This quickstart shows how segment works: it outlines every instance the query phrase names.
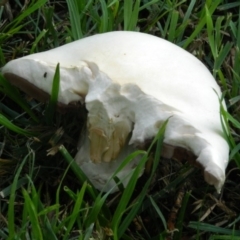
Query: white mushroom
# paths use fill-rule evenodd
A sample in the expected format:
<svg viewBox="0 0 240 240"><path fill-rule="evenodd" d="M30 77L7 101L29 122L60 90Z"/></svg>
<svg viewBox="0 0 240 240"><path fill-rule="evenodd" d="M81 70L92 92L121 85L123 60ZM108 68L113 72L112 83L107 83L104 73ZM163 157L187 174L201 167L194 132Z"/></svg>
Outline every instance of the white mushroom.
<svg viewBox="0 0 240 240"><path fill-rule="evenodd" d="M163 155L171 158L179 147L191 152L196 156L196 162L200 164L204 170L204 179L220 192L225 179L225 169L228 162L229 146L224 138L220 118L220 106L217 94L221 95L220 88L208 70L199 60L189 53L171 43L157 37L137 32L111 32L85 38L52 50L27 56L10 62L1 70L6 78L29 94L41 99L45 99L51 91L52 81L56 65L60 62L60 88L58 101L63 104L68 104L79 101L85 104L88 111L87 130L81 141L79 152L76 156L76 161L98 189L102 189L109 178L127 155L155 136L162 123L169 118L164 141L167 147ZM126 185L133 169L141 157L137 158L118 174L118 178ZM115 186L115 182L111 181L104 189L106 191Z"/></svg>

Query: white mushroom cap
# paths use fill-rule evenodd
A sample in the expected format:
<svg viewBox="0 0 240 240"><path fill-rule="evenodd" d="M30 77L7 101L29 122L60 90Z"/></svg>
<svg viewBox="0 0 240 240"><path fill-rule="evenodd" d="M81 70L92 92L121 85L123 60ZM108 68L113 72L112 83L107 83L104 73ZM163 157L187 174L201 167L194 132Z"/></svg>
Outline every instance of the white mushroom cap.
<svg viewBox="0 0 240 240"><path fill-rule="evenodd" d="M110 32L89 37L46 52L31 55L9 62L2 70L3 74L17 86L14 76L25 80L44 92L50 94L53 77L57 63L60 63L61 82L58 102L66 104L78 101L85 103L88 112L88 137L77 155L76 160L84 171L88 173L90 180L94 177L100 168L108 174L100 176L102 184L96 186L101 189L118 164L122 161L122 157L127 156L123 152L136 149L147 140L153 139L162 123L169 118L164 141L168 145L187 149L195 155L199 164L203 167L205 180L216 187L219 192L225 180L225 169L228 162L229 146L224 138L220 118L220 106L217 94L221 95L220 88L208 70L197 58L173 44L157 37L146 34L134 32ZM174 150L167 153L169 158L174 154Z"/></svg>

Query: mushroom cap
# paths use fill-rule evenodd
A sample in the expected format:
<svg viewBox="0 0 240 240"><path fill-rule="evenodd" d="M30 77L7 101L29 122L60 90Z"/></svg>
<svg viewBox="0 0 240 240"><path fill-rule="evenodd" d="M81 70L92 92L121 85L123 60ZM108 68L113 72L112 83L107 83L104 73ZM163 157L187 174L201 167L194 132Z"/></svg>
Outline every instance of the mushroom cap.
<svg viewBox="0 0 240 240"><path fill-rule="evenodd" d="M107 162L117 159L121 151L128 144L132 145L132 150L136 149L147 140L153 138L164 121L169 118L168 125L166 129L164 142L169 145L183 148L192 152L196 157L198 162L203 167L205 179L208 183L214 185L219 192L225 180L225 170L228 160L229 147L224 137L220 117L220 106L218 96L222 95L221 91L215 80L206 67L194 56L177 46L165 40L147 34L134 32L123 32L119 31L100 34L85 38L48 51L31 55L10 62L1 70L8 80L17 85L26 81L45 93L50 94L53 77L57 63L60 63L60 81L59 102L66 105L79 101L86 104L86 108L89 112L88 121L88 131L90 156L86 157L87 162L94 162L100 166L102 161ZM84 159L75 158L83 168ZM167 154L170 158L174 153L173 149Z"/></svg>

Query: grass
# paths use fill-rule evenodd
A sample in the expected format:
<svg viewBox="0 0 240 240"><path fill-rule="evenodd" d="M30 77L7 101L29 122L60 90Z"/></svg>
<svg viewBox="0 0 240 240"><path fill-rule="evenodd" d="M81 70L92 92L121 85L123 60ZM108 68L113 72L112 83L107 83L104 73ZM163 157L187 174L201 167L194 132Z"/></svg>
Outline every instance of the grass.
<svg viewBox="0 0 240 240"><path fill-rule="evenodd" d="M229 165L226 172L227 179L221 194L217 196L212 188L203 181L202 173L188 164L164 159L159 157L164 131L164 125L155 140L156 150L140 151L133 153L121 164L120 169L138 153L142 156L141 164L144 165L148 158L153 158L153 165L150 172L137 179L141 166L136 169L131 182L124 190L119 182L120 192L115 194L99 192L93 188L71 157L76 154L76 140L85 122L81 110L63 115L55 111L59 74L60 70L56 69L51 100L47 106L25 96L6 82L0 74L0 239L127 239L139 240L148 239L192 239L231 240L240 239L240 187L239 182L240 170L239 140L240 118L239 110L240 64L240 1L217 0L213 1L187 0L174 1L146 0L127 1L109 0L82 0L52 1L42 0L22 1L14 0L9 2L1 0L0 5L0 67L10 60L25 55L50 49L96 33L117 30L129 30L145 32L167 39L192 53L206 65L215 77L223 91L229 113L222 110L222 119L229 121L226 127L230 134L228 140L231 148Z"/></svg>

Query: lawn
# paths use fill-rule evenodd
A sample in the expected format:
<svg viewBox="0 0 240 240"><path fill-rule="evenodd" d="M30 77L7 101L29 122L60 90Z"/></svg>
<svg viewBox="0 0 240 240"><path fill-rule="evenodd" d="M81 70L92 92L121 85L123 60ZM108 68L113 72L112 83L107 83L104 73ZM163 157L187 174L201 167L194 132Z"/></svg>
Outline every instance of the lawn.
<svg viewBox="0 0 240 240"><path fill-rule="evenodd" d="M0 68L9 61L30 54L45 51L91 35L117 30L136 31L147 33L163 38L187 50L203 62L216 79L222 90L229 114L222 110L222 118L228 121L230 153L230 159L226 174L226 181L220 194L211 186L205 183L201 170L193 167L186 161L181 162L160 157L165 125L160 129L158 134L148 149L137 151L124 160L123 165L139 153L142 157L141 164L136 168L129 185L124 189L120 183L118 192L113 194L96 191L73 160L77 150L77 141L86 121L84 108L69 111L66 115L55 110L54 93L49 103L43 104L28 96L9 84L0 73L0 239L93 239L122 239L126 240L189 239L233 240L240 239L240 141L239 89L240 85L240 1L216 0L212 1L190 0L151 0L80 0L32 0L28 1L12 0L0 0ZM147 161L147 166L143 176L137 179L142 167ZM59 79L56 69L56 86Z"/></svg>

